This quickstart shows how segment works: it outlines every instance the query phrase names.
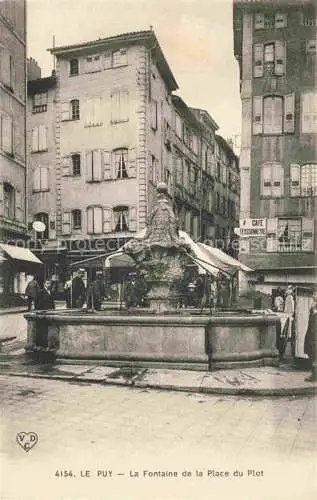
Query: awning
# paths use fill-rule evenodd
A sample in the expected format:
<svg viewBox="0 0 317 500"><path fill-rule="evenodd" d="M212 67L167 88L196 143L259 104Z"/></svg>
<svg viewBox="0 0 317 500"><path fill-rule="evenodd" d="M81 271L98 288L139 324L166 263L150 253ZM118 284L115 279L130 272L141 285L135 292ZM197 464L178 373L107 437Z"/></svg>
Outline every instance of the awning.
<svg viewBox="0 0 317 500"><path fill-rule="evenodd" d="M107 268L111 267L124 268L130 268L135 267L135 261L128 255L122 252L117 252L107 257L105 261L105 267Z"/></svg>
<svg viewBox="0 0 317 500"><path fill-rule="evenodd" d="M17 246L5 244L0 243L0 249L2 249L11 259L19 261L22 261L34 264L38 264L42 265L43 264L29 249Z"/></svg>
<svg viewBox="0 0 317 500"><path fill-rule="evenodd" d="M222 265L228 266L226 267L230 268L247 272L252 272L252 269L240 262L239 260L235 259L219 249L202 243L198 243L197 245L203 249L212 257L213 257L224 264Z"/></svg>

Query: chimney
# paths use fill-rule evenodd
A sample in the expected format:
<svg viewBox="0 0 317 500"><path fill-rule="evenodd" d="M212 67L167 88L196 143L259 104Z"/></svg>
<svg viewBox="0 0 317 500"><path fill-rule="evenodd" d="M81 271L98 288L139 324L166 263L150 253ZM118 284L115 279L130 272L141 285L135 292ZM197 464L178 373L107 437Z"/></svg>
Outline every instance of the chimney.
<svg viewBox="0 0 317 500"><path fill-rule="evenodd" d="M31 57L27 59L27 80L30 81L34 80L42 78L41 77L41 69L37 62L34 58Z"/></svg>

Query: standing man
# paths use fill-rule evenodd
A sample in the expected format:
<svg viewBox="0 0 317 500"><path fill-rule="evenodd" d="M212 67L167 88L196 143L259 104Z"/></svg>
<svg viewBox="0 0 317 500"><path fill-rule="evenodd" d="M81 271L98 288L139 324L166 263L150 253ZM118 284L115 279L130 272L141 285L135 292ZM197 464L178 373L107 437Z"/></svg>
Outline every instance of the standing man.
<svg viewBox="0 0 317 500"><path fill-rule="evenodd" d="M32 310L32 305L35 309L40 290L40 287L38 281L33 275L31 280L28 284L25 290L25 295L27 299L28 311Z"/></svg>
<svg viewBox="0 0 317 500"><path fill-rule="evenodd" d="M96 278L93 283L88 297L88 308L91 308L97 311L101 310L102 301L105 295L105 288L103 278L103 274L101 271L97 271L96 276Z"/></svg>
<svg viewBox="0 0 317 500"><path fill-rule="evenodd" d="M71 308L82 308L86 300L86 290L85 285L83 279L85 273L84 269L79 269L76 274L74 278L72 279L71 290Z"/></svg>

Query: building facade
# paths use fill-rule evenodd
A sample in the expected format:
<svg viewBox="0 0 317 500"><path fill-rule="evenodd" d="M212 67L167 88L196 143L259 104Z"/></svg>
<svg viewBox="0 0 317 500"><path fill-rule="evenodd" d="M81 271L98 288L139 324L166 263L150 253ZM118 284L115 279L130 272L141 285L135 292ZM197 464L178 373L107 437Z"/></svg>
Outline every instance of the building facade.
<svg viewBox="0 0 317 500"><path fill-rule="evenodd" d="M1 254L1 272L0 295L6 295L24 290L25 273L28 262L20 260L21 252L12 259L14 245L19 241L22 247L27 238L26 223L26 148L25 143L26 121L26 1L18 0L14 2L6 1L0 2L0 229L1 235L0 240L5 247L0 246Z"/></svg>
<svg viewBox="0 0 317 500"><path fill-rule="evenodd" d="M307 0L296 1L268 0L250 1L236 0L234 4L234 51L240 67L240 88L242 104L242 132L240 161L241 181L241 219L256 219L263 229L259 236L241 239L240 259L256 271L254 279L261 289L270 292L273 286L291 284L312 287L316 281L317 151L317 60L316 27L317 23L316 2Z"/></svg>

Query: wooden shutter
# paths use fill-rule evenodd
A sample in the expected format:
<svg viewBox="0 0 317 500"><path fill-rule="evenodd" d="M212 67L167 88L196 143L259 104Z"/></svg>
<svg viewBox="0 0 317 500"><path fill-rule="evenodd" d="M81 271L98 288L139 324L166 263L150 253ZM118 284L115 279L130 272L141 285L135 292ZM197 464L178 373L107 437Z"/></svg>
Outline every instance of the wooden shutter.
<svg viewBox="0 0 317 500"><path fill-rule="evenodd" d="M283 28L287 27L287 13L276 13L275 16L275 28Z"/></svg>
<svg viewBox="0 0 317 500"><path fill-rule="evenodd" d="M41 178L40 179L41 187L41 191L46 191L49 189L48 174L48 168L46 167L40 167L40 174Z"/></svg>
<svg viewBox="0 0 317 500"><path fill-rule="evenodd" d="M284 188L283 190L284 182L284 176L283 174L284 170L282 166L278 163L274 163L273 165L272 163L272 196L275 197L281 197L283 194Z"/></svg>
<svg viewBox="0 0 317 500"><path fill-rule="evenodd" d="M113 178L112 165L112 155L111 151L103 151L103 161L104 169L103 173L104 177L104 180L110 180Z"/></svg>
<svg viewBox="0 0 317 500"><path fill-rule="evenodd" d="M93 178L93 151L90 151L86 153L86 181L88 182L92 182Z"/></svg>
<svg viewBox="0 0 317 500"><path fill-rule="evenodd" d="M135 206L131 206L130 208L129 206L129 221L128 228L129 226L129 231L134 232L138 231L137 230L137 210Z"/></svg>
<svg viewBox="0 0 317 500"><path fill-rule="evenodd" d="M32 152L37 152L39 149L39 127L37 126L32 129Z"/></svg>
<svg viewBox="0 0 317 500"><path fill-rule="evenodd" d="M112 209L110 206L107 206L103 207L103 232L106 233L110 233L112 230Z"/></svg>
<svg viewBox="0 0 317 500"><path fill-rule="evenodd" d="M153 130L157 130L157 101L153 100L151 102L151 111L150 115L151 123L151 127Z"/></svg>
<svg viewBox="0 0 317 500"><path fill-rule="evenodd" d="M69 211L65 211L63 212L62 225L62 232L64 235L68 235L71 234L71 212Z"/></svg>
<svg viewBox="0 0 317 500"><path fill-rule="evenodd" d="M261 195L264 196L271 196L272 192L272 164L268 163L270 164L263 164L261 168Z"/></svg>
<svg viewBox="0 0 317 500"><path fill-rule="evenodd" d="M39 142L38 149L40 151L46 151L47 149L47 127L44 125L40 125L38 129Z"/></svg>
<svg viewBox="0 0 317 500"><path fill-rule="evenodd" d="M103 151L101 150L95 150L92 152L93 156L93 176L92 180L95 181L100 181L102 180L103 162Z"/></svg>
<svg viewBox="0 0 317 500"><path fill-rule="evenodd" d="M269 252L276 252L277 250L277 239L278 219L276 218L268 218L267 221L267 238L266 243L267 243L266 247L266 251Z"/></svg>
<svg viewBox="0 0 317 500"><path fill-rule="evenodd" d="M287 133L294 133L295 129L295 94L289 94L284 96L284 132Z"/></svg>
<svg viewBox="0 0 317 500"><path fill-rule="evenodd" d="M300 165L296 164L291 164L290 167L290 196L295 197L301 196L300 195L301 191L300 180Z"/></svg>
<svg viewBox="0 0 317 500"><path fill-rule="evenodd" d="M104 54L103 62L104 60L103 65L104 69L110 69L112 66L112 55L110 51L109 51Z"/></svg>
<svg viewBox="0 0 317 500"><path fill-rule="evenodd" d="M281 41L276 41L275 44L275 75L284 75L285 73L285 43Z"/></svg>
<svg viewBox="0 0 317 500"><path fill-rule="evenodd" d="M7 153L11 155L13 152L13 124L11 116L3 115L1 119L2 135L2 149Z"/></svg>
<svg viewBox="0 0 317 500"><path fill-rule="evenodd" d="M100 207L94 207L94 234L101 234L103 231L103 209Z"/></svg>
<svg viewBox="0 0 317 500"><path fill-rule="evenodd" d="M264 47L262 43L260 43L254 45L254 63L253 67L254 71L253 70L254 77L262 77L263 75L263 61Z"/></svg>
<svg viewBox="0 0 317 500"><path fill-rule="evenodd" d="M103 102L101 97L96 97L98 98L94 98L93 103L93 123L95 126L99 126L103 124Z"/></svg>
<svg viewBox="0 0 317 500"><path fill-rule="evenodd" d="M19 190L15 190L15 217L17 221L22 222L23 220L23 216L22 197L22 192Z"/></svg>
<svg viewBox="0 0 317 500"><path fill-rule="evenodd" d="M263 111L262 113L263 100L261 96L257 96L253 98L253 134L255 135L262 134L263 128Z"/></svg>
<svg viewBox="0 0 317 500"><path fill-rule="evenodd" d="M256 30L260 29L264 29L264 14L255 14L254 17L254 29Z"/></svg>
<svg viewBox="0 0 317 500"><path fill-rule="evenodd" d="M84 101L83 105L82 114L84 118L84 126L86 127L90 127L93 125L94 119L94 103L93 99L89 98Z"/></svg>
<svg viewBox="0 0 317 500"><path fill-rule="evenodd" d="M2 181L0 181L0 216L3 216L4 214L4 185Z"/></svg>
<svg viewBox="0 0 317 500"><path fill-rule="evenodd" d="M120 96L119 91L113 91L111 94L111 123L117 123L119 120L120 100Z"/></svg>
<svg viewBox="0 0 317 500"><path fill-rule="evenodd" d="M314 219L310 218L304 218L303 216L302 221L302 251L305 252L313 252L314 250Z"/></svg>
<svg viewBox="0 0 317 500"><path fill-rule="evenodd" d="M37 192L41 190L41 178L40 167L38 167L34 170L33 175L33 191Z"/></svg>
<svg viewBox="0 0 317 500"><path fill-rule="evenodd" d="M8 87L12 86L11 85L11 79L10 58L10 54L8 50L4 47L1 47L0 54L0 58L1 72L0 74L2 83Z"/></svg>
<svg viewBox="0 0 317 500"><path fill-rule="evenodd" d="M51 240L55 240L56 238L56 213L54 212L50 212L49 215L49 239Z"/></svg>
<svg viewBox="0 0 317 500"><path fill-rule="evenodd" d="M134 148L132 148L128 150L128 177L131 178L135 178L137 175L137 166L136 149Z"/></svg>
<svg viewBox="0 0 317 500"><path fill-rule="evenodd" d="M63 121L70 120L70 102L68 101L61 103L61 120Z"/></svg>
<svg viewBox="0 0 317 500"><path fill-rule="evenodd" d="M14 92L16 85L16 71L14 58L11 55L10 58L10 86Z"/></svg>
<svg viewBox="0 0 317 500"><path fill-rule="evenodd" d="M64 156L61 160L61 164L62 176L67 176L72 175L72 160L70 155L66 155L68 156Z"/></svg>
<svg viewBox="0 0 317 500"><path fill-rule="evenodd" d="M87 233L92 235L93 231L94 211L94 207L88 207L87 210Z"/></svg>

